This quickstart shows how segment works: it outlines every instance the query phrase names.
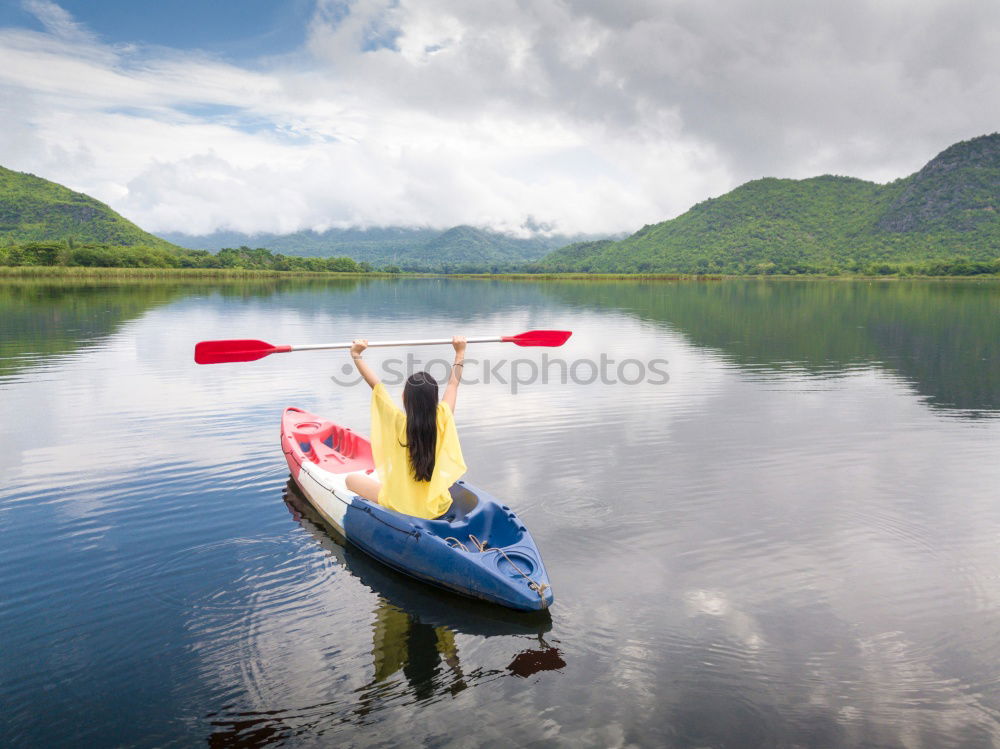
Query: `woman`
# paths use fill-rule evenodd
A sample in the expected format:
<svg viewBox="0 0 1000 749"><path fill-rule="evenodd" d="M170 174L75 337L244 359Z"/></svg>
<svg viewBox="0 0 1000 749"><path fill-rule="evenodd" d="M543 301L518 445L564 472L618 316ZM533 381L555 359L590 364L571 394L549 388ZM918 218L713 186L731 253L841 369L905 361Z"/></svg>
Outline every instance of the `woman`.
<svg viewBox="0 0 1000 749"><path fill-rule="evenodd" d="M404 412L396 407L382 383L362 356L368 344L364 339L354 340L350 352L359 372L372 389L372 449L378 480L364 473L349 474L346 480L347 488L366 499L401 513L428 519L442 516L451 506L450 486L464 474L466 469L454 423L454 411L466 345L465 337L455 336L452 342L455 352L455 359L443 398L438 403L438 384L427 372L418 372L408 377L403 393Z"/></svg>

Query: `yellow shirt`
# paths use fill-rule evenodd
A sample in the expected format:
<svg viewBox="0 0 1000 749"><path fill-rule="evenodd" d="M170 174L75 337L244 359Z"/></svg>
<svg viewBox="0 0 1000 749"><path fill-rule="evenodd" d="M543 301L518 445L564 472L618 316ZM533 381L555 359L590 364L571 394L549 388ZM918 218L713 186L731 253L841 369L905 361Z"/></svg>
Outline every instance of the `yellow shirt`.
<svg viewBox="0 0 1000 749"><path fill-rule="evenodd" d="M371 411L373 456L378 475L382 483L378 500L383 506L401 513L427 519L439 517L449 509L452 501L448 489L466 470L451 410L445 402L438 403L436 416L437 432L435 464L430 481L419 481L414 478L406 445L406 415L393 402L384 386L380 382L373 390Z"/></svg>

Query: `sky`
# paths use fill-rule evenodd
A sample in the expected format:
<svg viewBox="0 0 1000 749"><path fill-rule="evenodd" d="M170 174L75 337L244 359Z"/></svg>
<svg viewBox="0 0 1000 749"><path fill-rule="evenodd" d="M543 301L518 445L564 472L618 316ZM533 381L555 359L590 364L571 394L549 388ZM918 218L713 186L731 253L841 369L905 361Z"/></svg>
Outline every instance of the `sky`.
<svg viewBox="0 0 1000 749"><path fill-rule="evenodd" d="M485 226L521 234L537 229L568 234L626 232L681 214L692 205L761 176L802 178L830 172L884 182L910 174L953 142L1000 130L1000 4L994 0L563 0L235 0L151 2L144 0L1 0L0 10L0 165L42 176L101 199L148 231L200 234L222 229L254 233L355 226Z"/></svg>

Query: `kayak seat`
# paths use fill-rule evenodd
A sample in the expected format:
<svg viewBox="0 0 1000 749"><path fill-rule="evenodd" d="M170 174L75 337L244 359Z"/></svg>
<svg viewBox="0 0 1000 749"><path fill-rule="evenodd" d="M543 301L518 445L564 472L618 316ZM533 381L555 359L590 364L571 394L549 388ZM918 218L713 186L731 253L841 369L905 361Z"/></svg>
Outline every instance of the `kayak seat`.
<svg viewBox="0 0 1000 749"><path fill-rule="evenodd" d="M466 526L462 531L468 536L474 535L481 541L485 541L490 548L506 547L520 542L524 535L526 529L520 523L512 512L503 510L499 504L488 503L483 505L481 510L468 516Z"/></svg>
<svg viewBox="0 0 1000 749"><path fill-rule="evenodd" d="M452 504L445 514L434 520L446 522L450 524L464 520L477 506L479 499L477 495L464 486L461 482L457 482L450 487L449 492L452 498Z"/></svg>
<svg viewBox="0 0 1000 749"><path fill-rule="evenodd" d="M510 510L494 501L480 501L480 497L460 482L449 488L454 502L449 511L439 518L431 520L418 520L419 524L429 532L443 539L455 538L472 548L473 543L469 538L472 534L492 548L510 546L520 541L524 534L525 528Z"/></svg>

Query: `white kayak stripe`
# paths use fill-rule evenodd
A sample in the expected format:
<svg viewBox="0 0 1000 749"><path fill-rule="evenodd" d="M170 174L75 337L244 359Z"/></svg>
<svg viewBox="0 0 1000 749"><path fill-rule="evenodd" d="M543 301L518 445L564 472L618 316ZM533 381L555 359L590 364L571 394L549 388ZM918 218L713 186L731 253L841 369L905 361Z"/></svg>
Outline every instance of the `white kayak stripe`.
<svg viewBox="0 0 1000 749"><path fill-rule="evenodd" d="M351 505L356 494L346 488L346 473L331 473L306 460L301 466L298 478L298 484L311 503L329 523L346 536L344 521L347 507ZM367 475L377 480L377 473L374 472Z"/></svg>

